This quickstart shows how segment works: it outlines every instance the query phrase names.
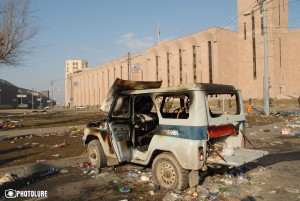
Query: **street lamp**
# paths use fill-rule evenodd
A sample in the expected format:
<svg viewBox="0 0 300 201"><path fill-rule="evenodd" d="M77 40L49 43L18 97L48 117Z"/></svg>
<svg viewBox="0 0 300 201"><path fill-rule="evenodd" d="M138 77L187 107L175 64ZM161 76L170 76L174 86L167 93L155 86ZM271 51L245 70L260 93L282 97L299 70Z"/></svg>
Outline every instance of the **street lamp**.
<svg viewBox="0 0 300 201"><path fill-rule="evenodd" d="M269 104L269 78L268 59L268 43L267 24L267 17L266 0L260 0L259 3L259 5L263 14L263 26L264 44L264 112L266 116L268 116L270 115ZM254 15L254 11L250 12L244 13L244 16Z"/></svg>

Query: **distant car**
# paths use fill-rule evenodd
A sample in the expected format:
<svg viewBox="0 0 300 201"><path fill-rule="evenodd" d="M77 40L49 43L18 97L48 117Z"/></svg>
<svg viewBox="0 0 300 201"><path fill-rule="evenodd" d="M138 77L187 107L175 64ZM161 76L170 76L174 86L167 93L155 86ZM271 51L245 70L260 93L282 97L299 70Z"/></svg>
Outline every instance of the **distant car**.
<svg viewBox="0 0 300 201"><path fill-rule="evenodd" d="M86 109L86 107L82 106L76 106L76 109Z"/></svg>

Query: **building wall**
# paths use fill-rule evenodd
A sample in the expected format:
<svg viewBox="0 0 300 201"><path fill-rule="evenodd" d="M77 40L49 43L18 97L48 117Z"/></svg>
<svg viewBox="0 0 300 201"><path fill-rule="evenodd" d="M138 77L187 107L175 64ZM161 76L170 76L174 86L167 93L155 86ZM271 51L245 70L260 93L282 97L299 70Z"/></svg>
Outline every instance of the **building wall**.
<svg viewBox="0 0 300 201"><path fill-rule="evenodd" d="M87 61L83 60L68 60L66 61L65 74L65 96L66 104L70 106L72 106L75 98L73 97L74 95L74 87L77 87L77 82L76 84L73 80L73 76L78 73L79 73L88 69L88 65Z"/></svg>
<svg viewBox="0 0 300 201"><path fill-rule="evenodd" d="M66 66L66 84L66 100L69 100L70 94L74 94L74 100L72 106L79 105L101 105L112 84L116 78L145 81L157 81L162 80L162 87L165 87L195 82L229 84L234 85L242 89L244 99L253 98L263 99L264 89L264 43L262 23L262 14L259 7L256 2L245 0L238 0L237 13L238 11L238 32L231 31L226 29L215 27L171 41L162 42L152 47L148 48L144 54L140 55L128 55L83 71L76 69L70 73L70 66L73 60L68 60ZM281 98L289 96L295 96L300 94L299 81L299 69L300 57L296 57L300 49L300 29L292 31L288 31L288 0L269 1L267 5L268 17L268 49L269 54L268 59L270 87L269 93L271 98ZM130 70L128 63L136 68ZM73 86L70 85L70 77L73 81Z"/></svg>
<svg viewBox="0 0 300 201"><path fill-rule="evenodd" d="M300 29L298 29L287 33L284 38L283 36L283 42L287 41L282 49L283 52L287 52L288 53L283 55L286 56L281 60L283 60L285 65L283 65L281 70L284 72L283 76L280 78L282 79L283 93L281 94L296 97L300 96L300 59L299 55L300 49Z"/></svg>

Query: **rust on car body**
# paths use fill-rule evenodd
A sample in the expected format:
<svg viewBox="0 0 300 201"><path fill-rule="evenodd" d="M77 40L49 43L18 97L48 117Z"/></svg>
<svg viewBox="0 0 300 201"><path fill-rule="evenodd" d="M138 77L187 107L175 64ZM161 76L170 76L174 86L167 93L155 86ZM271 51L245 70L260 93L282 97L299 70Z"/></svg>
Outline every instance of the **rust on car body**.
<svg viewBox="0 0 300 201"><path fill-rule="evenodd" d="M115 156L115 153L112 147L109 134L107 130L101 129L94 127L90 127L85 130L85 132L89 133L89 136L93 136L97 137L100 141L102 141L104 151L109 155Z"/></svg>

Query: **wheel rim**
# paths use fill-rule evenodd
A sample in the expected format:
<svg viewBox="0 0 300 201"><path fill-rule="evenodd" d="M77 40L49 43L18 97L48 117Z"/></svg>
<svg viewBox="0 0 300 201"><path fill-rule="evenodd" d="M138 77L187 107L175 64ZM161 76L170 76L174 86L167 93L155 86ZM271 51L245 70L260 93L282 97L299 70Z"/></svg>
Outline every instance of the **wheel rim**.
<svg viewBox="0 0 300 201"><path fill-rule="evenodd" d="M174 167L169 163L165 162L159 164L158 169L158 174L159 180L163 182L163 185L167 186L165 187L170 187L174 185L176 181L176 175Z"/></svg>
<svg viewBox="0 0 300 201"><path fill-rule="evenodd" d="M96 165L97 163L97 158L99 157L95 147L91 147L89 151L89 155L90 161L92 165Z"/></svg>

